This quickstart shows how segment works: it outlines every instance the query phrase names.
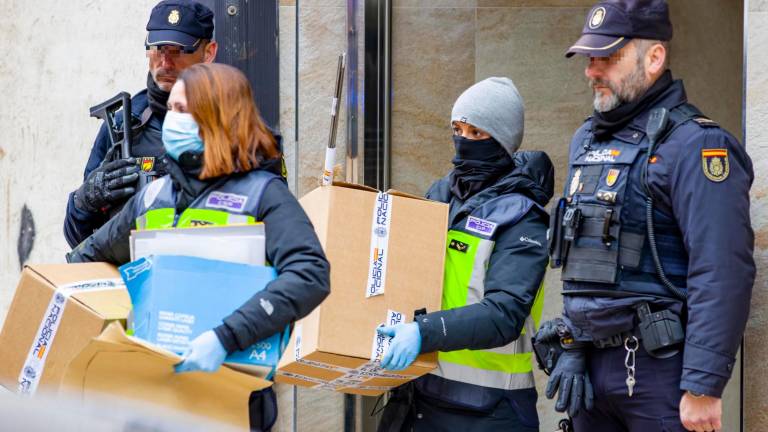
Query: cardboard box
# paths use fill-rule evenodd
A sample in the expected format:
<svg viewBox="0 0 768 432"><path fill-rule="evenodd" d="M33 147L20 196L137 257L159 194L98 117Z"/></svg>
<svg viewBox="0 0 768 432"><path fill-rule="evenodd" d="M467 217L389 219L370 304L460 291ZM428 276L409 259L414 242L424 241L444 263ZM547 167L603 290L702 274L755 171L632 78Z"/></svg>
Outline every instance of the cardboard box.
<svg viewBox="0 0 768 432"><path fill-rule="evenodd" d="M125 321L130 311L130 300L116 267L103 263L31 265L24 268L0 336L0 384L12 391L32 395L38 390L56 391L69 362L112 321Z"/></svg>
<svg viewBox="0 0 768 432"><path fill-rule="evenodd" d="M275 381L366 395L377 395L433 370L437 361L436 353L420 356L407 370L395 372L382 370L377 363L388 346L388 340L377 335L376 328L383 323L411 322L416 310L437 311L441 306L448 213L449 206L395 191L384 194L363 186L337 183L332 186L318 188L303 197L300 202L313 224L331 265L331 292L328 298L311 314L298 322L278 369Z"/></svg>
<svg viewBox="0 0 768 432"><path fill-rule="evenodd" d="M126 336L121 326L114 322L100 335L91 341L70 364L62 381L62 389L85 405L97 405L107 394L130 400L139 401L178 411L202 416L236 426L241 430L248 430L249 423L248 402L250 393L270 386L271 382L222 366L216 373L195 372L175 374L172 366L181 360L180 356L135 338Z"/></svg>
<svg viewBox="0 0 768 432"><path fill-rule="evenodd" d="M131 261L151 255L180 255L254 265L265 265L265 228L263 223L246 225L208 226L132 231L130 239Z"/></svg>
<svg viewBox="0 0 768 432"><path fill-rule="evenodd" d="M118 268L128 289L134 309L128 326L132 335L177 354L184 354L192 340L204 332L220 325L223 319L237 309L276 277L275 270L271 267L250 265L183 256L160 256L149 256L124 265ZM271 375L287 342L287 329L285 335L275 334L255 344L247 350L235 352L227 357L226 362L231 366L260 377Z"/></svg>

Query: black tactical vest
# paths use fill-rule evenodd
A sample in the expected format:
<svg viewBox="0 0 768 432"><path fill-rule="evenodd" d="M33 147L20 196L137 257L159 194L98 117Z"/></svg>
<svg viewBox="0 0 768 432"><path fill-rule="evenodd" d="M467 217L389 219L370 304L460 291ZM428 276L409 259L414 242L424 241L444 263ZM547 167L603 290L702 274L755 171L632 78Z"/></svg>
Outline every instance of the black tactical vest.
<svg viewBox="0 0 768 432"><path fill-rule="evenodd" d="M643 175L646 168L649 140L644 131L628 126L606 141L596 142L588 124L573 137L569 161L569 173L565 186L565 195L554 209L550 234L550 247L553 268L561 266L565 295L591 295L619 297L641 295L672 297L672 293L660 282L649 246L646 221L646 192ZM676 286L684 290L688 265L688 257L680 230L671 216L654 207L653 211L657 248L665 274ZM672 110L672 124L666 137L679 125L693 118L699 112L687 104Z"/></svg>

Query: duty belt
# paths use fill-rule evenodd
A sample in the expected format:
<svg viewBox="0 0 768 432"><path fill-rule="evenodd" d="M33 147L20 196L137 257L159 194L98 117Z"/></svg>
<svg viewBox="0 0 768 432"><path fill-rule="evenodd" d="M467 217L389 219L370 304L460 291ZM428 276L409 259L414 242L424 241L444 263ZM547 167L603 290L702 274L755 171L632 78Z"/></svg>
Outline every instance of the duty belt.
<svg viewBox="0 0 768 432"><path fill-rule="evenodd" d="M628 338L634 338L642 343L646 351L652 356L658 358L667 358L673 356L679 352L678 346L685 341L685 332L680 318L670 310L651 312L649 304L645 302L637 305L637 324L632 330L623 332L604 338L594 340L593 344L598 348L610 348L622 346Z"/></svg>
<svg viewBox="0 0 768 432"><path fill-rule="evenodd" d="M642 337L636 326L635 328L630 331L626 331L618 333L614 335L604 338L593 340L593 344L596 348L600 349L609 348L613 348L623 346L626 339L634 336L637 340L641 340Z"/></svg>

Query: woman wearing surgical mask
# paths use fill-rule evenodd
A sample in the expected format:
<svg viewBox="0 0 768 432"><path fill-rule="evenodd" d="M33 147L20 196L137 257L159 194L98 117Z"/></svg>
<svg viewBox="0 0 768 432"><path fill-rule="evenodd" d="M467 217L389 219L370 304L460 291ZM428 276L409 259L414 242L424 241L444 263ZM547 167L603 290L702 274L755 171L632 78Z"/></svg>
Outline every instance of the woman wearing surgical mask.
<svg viewBox="0 0 768 432"><path fill-rule="evenodd" d="M395 390L383 416L379 431L538 431L537 398L532 372L531 339L538 327L543 305L542 283L548 259L546 237L548 216L544 208L553 195L554 171L548 156L542 152L518 152L523 137L524 109L520 95L510 79L493 77L477 83L460 95L452 110L451 125L455 150L454 167L445 177L434 183L427 193L427 198L450 204L449 224L442 306L442 310L417 317L415 322L382 328L380 332L393 337L390 350L382 358L382 367L398 371L410 365L419 353L438 351L439 366L435 371Z"/></svg>
<svg viewBox="0 0 768 432"><path fill-rule="evenodd" d="M288 188L283 178L269 169L281 156L274 138L263 123L253 102L251 88L245 76L235 68L221 64L197 64L185 70L172 88L168 101L168 111L163 126L163 142L168 158L169 174L149 184L128 201L121 212L69 254L69 262L105 261L118 265L129 262L129 235L131 230L220 224L260 221L264 223L266 234L266 259L276 270L278 277L230 315L222 318L222 324L193 340L183 362L176 366L176 372L198 371L215 372L229 353L248 348L256 342L276 333L314 309L329 294L329 266L310 221ZM253 430L269 430L276 417L275 394L269 389L251 396L251 421Z"/></svg>

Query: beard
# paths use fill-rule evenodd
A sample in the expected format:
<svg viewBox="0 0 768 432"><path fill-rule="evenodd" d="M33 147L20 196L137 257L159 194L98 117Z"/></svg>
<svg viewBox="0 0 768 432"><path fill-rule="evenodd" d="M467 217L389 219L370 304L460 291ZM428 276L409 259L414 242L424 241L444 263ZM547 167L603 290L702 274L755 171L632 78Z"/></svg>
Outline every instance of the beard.
<svg viewBox="0 0 768 432"><path fill-rule="evenodd" d="M173 85L178 77L178 73L174 71L170 71L166 69L162 68L158 68L151 71L153 79L158 86L164 91L170 91Z"/></svg>
<svg viewBox="0 0 768 432"><path fill-rule="evenodd" d="M600 91L594 90L593 108L598 112L605 112L613 110L623 104L634 102L640 97L650 88L651 84L646 80L644 64L639 60L634 70L616 83L600 79L590 79L589 84L593 88L598 85L607 87L612 92L608 95L603 95Z"/></svg>

